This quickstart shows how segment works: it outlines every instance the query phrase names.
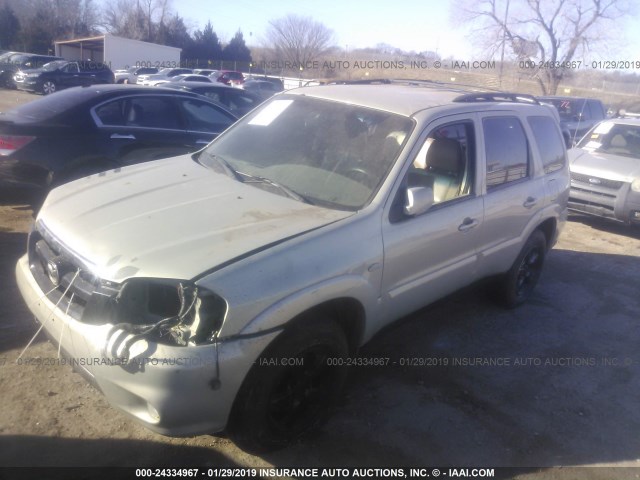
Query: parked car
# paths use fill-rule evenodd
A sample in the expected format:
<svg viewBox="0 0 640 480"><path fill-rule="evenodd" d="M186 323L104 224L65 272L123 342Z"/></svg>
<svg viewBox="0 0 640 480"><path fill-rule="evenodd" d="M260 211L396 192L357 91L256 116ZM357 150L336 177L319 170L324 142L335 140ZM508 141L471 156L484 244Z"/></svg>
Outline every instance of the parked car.
<svg viewBox="0 0 640 480"><path fill-rule="evenodd" d="M204 75L188 74L180 74L167 79L161 80L150 81L149 85L153 86L157 86L169 83L175 83L194 82L210 84L214 82L208 77Z"/></svg>
<svg viewBox="0 0 640 480"><path fill-rule="evenodd" d="M221 70L216 74L212 75L215 81L222 83L226 85L237 86L241 85L244 81L244 76L242 72L236 71L225 70Z"/></svg>
<svg viewBox="0 0 640 480"><path fill-rule="evenodd" d="M158 68L152 67L130 67L132 68L117 70L114 72L115 78L115 83L127 83L136 84L139 75L149 75L158 73Z"/></svg>
<svg viewBox="0 0 640 480"><path fill-rule="evenodd" d="M86 175L131 164L192 152L203 147L217 135L235 122L236 116L217 104L190 92L168 91L153 88L122 85L102 85L69 89L20 106L0 114L0 184L46 189Z"/></svg>
<svg viewBox="0 0 640 480"><path fill-rule="evenodd" d="M219 70L207 69L194 69L193 72L195 74L209 76L217 73L218 71Z"/></svg>
<svg viewBox="0 0 640 480"><path fill-rule="evenodd" d="M559 113L560 117L560 122L566 142L574 144L580 140L588 130L590 130L594 125L607 117L607 110L599 99L577 97L545 96L547 97L537 97L542 102L549 103L555 106Z"/></svg>
<svg viewBox="0 0 640 480"><path fill-rule="evenodd" d="M202 95L214 101L223 105L230 111L239 117L243 116L258 106L264 100L250 92L217 83L209 84L198 82L177 82L179 83L169 82L161 85L162 87L187 91Z"/></svg>
<svg viewBox="0 0 640 480"><path fill-rule="evenodd" d="M13 79L18 89L40 93L47 95L71 87L114 83L114 74L106 64L98 62L86 61L71 61L60 60L46 63L41 69L27 69L17 72Z"/></svg>
<svg viewBox="0 0 640 480"><path fill-rule="evenodd" d="M277 91L284 91L284 84L283 80L277 77L272 77L264 75L250 75L249 77L245 77L245 81L252 80L267 81L271 83L276 87Z"/></svg>
<svg viewBox="0 0 640 480"><path fill-rule="evenodd" d="M523 96L508 94L463 94L459 91L403 85L338 85L299 89L271 98L198 153L115 170L76 181L51 191L40 213L25 256L17 264L17 284L28 306L60 348L73 359L99 358L91 364L76 361L73 366L93 380L111 403L152 430L173 436L228 431L242 447L255 451L279 448L321 423L344 383L348 364L373 366L372 359L354 357L358 348L389 323L482 277L498 276L497 290L508 307L518 305L531 296L549 249L553 246L566 219L569 181L565 147L552 109Z"/></svg>
<svg viewBox="0 0 640 480"><path fill-rule="evenodd" d="M62 60L61 57L34 54L18 52L9 52L4 54L0 60L0 87L9 88L15 88L13 77L18 71L26 69L34 69L39 68L48 63L55 60Z"/></svg>
<svg viewBox="0 0 640 480"><path fill-rule="evenodd" d="M175 76L183 74L193 74L192 70L187 68L164 68L156 74L147 74L138 76L138 84L145 85L151 85L153 82L161 80L167 80Z"/></svg>
<svg viewBox="0 0 640 480"><path fill-rule="evenodd" d="M279 88L273 83L268 81L260 80L247 80L242 84L242 88L245 90L255 94L256 95L265 100L269 98L275 94L283 91L283 88Z"/></svg>
<svg viewBox="0 0 640 480"><path fill-rule="evenodd" d="M572 210L617 220L629 224L640 225L640 119L617 118L603 121L595 126L569 153L571 176L571 186L569 206Z"/></svg>

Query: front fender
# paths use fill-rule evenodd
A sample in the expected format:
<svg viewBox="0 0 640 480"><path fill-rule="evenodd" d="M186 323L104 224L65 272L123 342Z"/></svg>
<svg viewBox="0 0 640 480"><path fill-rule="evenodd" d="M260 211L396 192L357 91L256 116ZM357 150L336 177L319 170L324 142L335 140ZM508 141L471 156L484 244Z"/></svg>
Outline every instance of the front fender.
<svg viewBox="0 0 640 480"><path fill-rule="evenodd" d="M238 334L242 336L249 335L257 335L280 328L284 328L288 322L302 314L318 306L334 300L349 298L355 300L361 304L365 313L366 326L378 323L371 320L376 316L378 300L378 293L375 287L364 278L356 275L346 275L320 282L306 287L278 301L263 311L247 324Z"/></svg>

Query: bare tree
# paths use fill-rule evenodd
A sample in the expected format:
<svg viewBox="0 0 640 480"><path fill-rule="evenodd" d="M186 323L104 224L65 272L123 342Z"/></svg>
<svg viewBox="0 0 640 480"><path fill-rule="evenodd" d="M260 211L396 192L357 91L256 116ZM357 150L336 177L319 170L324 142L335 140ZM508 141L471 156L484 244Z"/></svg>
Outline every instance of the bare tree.
<svg viewBox="0 0 640 480"><path fill-rule="evenodd" d="M164 35L165 22L172 17L170 0L116 0L105 3L103 14L103 27L110 33L128 38L154 42Z"/></svg>
<svg viewBox="0 0 640 480"><path fill-rule="evenodd" d="M543 94L555 94L560 83L572 68L572 62L579 53L593 48L607 37L604 33L604 27L629 12L630 8L625 0L468 0L461 5L456 4L457 14L463 21L472 23L476 26L475 35L481 35L487 42L496 46L505 42L519 59L535 58L540 68L535 69L534 77L537 81Z"/></svg>
<svg viewBox="0 0 640 480"><path fill-rule="evenodd" d="M333 32L323 24L308 17L303 17L291 14L281 18L270 21L266 34L267 42L276 52L279 58L303 66L315 60L327 51L333 40Z"/></svg>

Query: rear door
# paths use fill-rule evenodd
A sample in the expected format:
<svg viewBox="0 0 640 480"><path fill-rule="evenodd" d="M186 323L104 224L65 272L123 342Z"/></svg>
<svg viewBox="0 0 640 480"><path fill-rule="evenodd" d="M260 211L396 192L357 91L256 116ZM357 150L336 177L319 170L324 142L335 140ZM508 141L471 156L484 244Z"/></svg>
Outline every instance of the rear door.
<svg viewBox="0 0 640 480"><path fill-rule="evenodd" d="M120 164L125 165L174 156L194 151L196 147L188 136L180 109L174 99L168 95L137 95L117 98L106 102L94 108L93 113L102 141L106 143L111 154Z"/></svg>
<svg viewBox="0 0 640 480"><path fill-rule="evenodd" d="M479 236L480 242L480 275L484 276L507 271L520 251L528 233L528 226L539 216L547 201L545 181L534 160L532 145L522 118L515 112L498 112L482 114L482 148L485 190L485 220Z"/></svg>

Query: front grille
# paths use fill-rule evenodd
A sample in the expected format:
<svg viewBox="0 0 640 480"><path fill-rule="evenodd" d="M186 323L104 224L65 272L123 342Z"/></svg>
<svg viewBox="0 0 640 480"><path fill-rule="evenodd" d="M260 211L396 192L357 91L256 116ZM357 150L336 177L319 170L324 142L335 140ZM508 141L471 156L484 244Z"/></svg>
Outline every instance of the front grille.
<svg viewBox="0 0 640 480"><path fill-rule="evenodd" d="M611 180L577 173L571 173L571 180L577 182L595 187L599 187L612 190L619 190L623 186L624 182Z"/></svg>
<svg viewBox="0 0 640 480"><path fill-rule="evenodd" d="M617 195L608 193L595 191L594 190L586 189L574 186L572 186L571 190L575 192L580 192L587 193L595 197L599 197L611 199L615 199Z"/></svg>
<svg viewBox="0 0 640 480"><path fill-rule="evenodd" d="M100 279L93 275L84 262L68 251L39 225L38 229L33 231L29 237L28 247L29 265L36 281L49 300L58 305L59 309L76 319L80 320L87 304L100 283Z"/></svg>

